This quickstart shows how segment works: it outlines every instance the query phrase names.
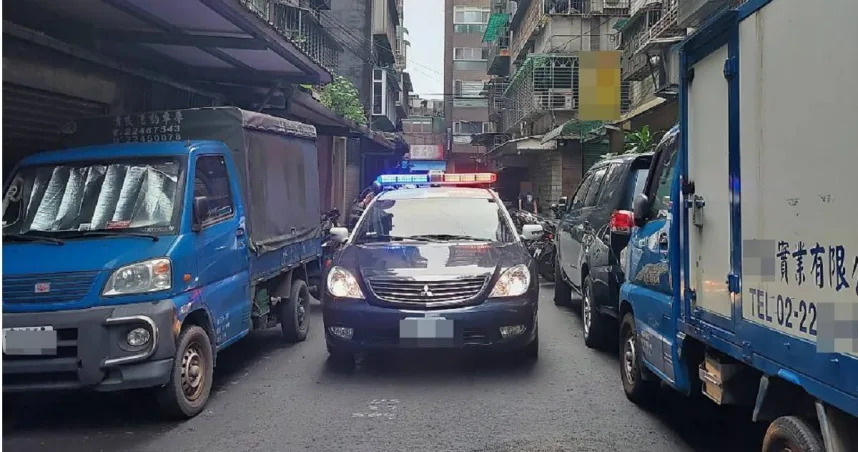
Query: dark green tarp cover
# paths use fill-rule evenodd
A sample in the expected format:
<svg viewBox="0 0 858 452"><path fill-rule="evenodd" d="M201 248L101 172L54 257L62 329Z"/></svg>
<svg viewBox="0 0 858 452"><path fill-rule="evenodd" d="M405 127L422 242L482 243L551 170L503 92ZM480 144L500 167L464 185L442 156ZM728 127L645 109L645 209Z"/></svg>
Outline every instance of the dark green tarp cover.
<svg viewBox="0 0 858 452"><path fill-rule="evenodd" d="M310 125L232 107L216 107L152 112L79 120L70 125L68 145L75 146L132 143L182 142L190 140L214 140L224 142L229 148L237 170L247 219L246 225L253 250L260 254L319 236L320 195L315 128Z"/></svg>
<svg viewBox="0 0 858 452"><path fill-rule="evenodd" d="M493 13L490 17L483 37L482 42L494 42L497 38L500 32L506 25L510 16L505 13Z"/></svg>

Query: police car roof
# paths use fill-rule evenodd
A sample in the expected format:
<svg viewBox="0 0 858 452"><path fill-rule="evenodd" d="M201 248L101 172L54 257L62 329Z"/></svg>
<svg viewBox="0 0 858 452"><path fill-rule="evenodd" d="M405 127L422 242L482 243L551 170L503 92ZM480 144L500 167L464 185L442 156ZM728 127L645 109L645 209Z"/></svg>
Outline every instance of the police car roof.
<svg viewBox="0 0 858 452"><path fill-rule="evenodd" d="M465 198L488 199L495 199L490 190L484 188L443 186L438 187L404 188L381 192L379 199L394 200L428 198Z"/></svg>

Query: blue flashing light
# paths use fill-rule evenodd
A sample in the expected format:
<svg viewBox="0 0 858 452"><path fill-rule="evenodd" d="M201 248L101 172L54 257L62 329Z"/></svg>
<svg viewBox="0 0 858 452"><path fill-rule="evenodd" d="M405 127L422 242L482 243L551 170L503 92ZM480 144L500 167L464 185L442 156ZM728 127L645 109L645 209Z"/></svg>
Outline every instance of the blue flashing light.
<svg viewBox="0 0 858 452"><path fill-rule="evenodd" d="M385 174L377 177L377 181L382 185L392 185L411 184L428 183L428 174Z"/></svg>

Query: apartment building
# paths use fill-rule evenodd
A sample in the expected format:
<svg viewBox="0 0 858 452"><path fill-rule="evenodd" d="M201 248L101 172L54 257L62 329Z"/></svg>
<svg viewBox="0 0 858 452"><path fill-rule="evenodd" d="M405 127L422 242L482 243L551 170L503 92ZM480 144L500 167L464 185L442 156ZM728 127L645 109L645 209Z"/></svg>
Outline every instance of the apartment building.
<svg viewBox="0 0 858 452"><path fill-rule="evenodd" d="M500 173L499 177L505 190L511 193L520 190L532 191L542 206L547 206L561 197L572 193L588 167L609 150L603 121L580 121L579 57L581 52L615 50L619 42L618 25L628 17L630 0L492 0L490 4L491 15L483 39L486 45L488 73L493 77L485 86L490 120L494 123L494 131L477 137L473 142L489 147L488 157ZM621 110L628 109L627 89L622 89Z"/></svg>
<svg viewBox="0 0 858 452"><path fill-rule="evenodd" d="M445 0L445 46L444 69L445 103L445 123L452 135L451 152L449 158L452 169L464 171L484 170L488 163L485 158L486 147L471 145L472 137L493 130L493 126L488 119L488 100L483 90L484 84L490 78L487 74L487 62L488 54L482 43L482 37L486 30L491 15L490 0Z"/></svg>

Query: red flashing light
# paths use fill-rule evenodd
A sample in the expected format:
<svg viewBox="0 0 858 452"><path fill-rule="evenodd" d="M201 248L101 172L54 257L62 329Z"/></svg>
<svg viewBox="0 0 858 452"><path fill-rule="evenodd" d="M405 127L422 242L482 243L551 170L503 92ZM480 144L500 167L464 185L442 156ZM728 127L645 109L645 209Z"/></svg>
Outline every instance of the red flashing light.
<svg viewBox="0 0 858 452"><path fill-rule="evenodd" d="M617 210L612 213L610 220L610 227L611 233L618 234L630 234L631 230L634 225L634 219L632 211L622 210Z"/></svg>
<svg viewBox="0 0 858 452"><path fill-rule="evenodd" d="M497 178L497 175L493 173L452 173L443 175L443 183L448 184L490 184L496 182Z"/></svg>

